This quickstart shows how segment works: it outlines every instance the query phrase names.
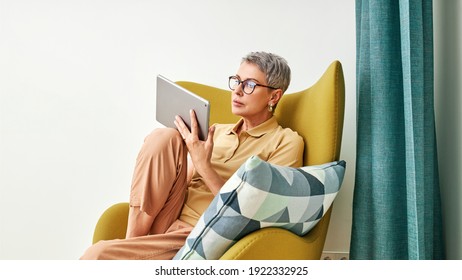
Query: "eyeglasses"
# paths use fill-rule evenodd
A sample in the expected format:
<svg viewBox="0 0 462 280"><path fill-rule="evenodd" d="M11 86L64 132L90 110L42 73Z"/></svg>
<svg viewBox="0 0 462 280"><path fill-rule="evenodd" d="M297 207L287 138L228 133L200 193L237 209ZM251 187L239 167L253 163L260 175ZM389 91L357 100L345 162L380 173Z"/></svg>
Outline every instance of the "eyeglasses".
<svg viewBox="0 0 462 280"><path fill-rule="evenodd" d="M242 89L244 93L249 95L252 94L256 87L259 86L269 88L274 90L278 88L265 85L259 84L249 79L242 81L236 76L230 76L229 79L229 84L228 84L230 89L233 90L237 89L240 84L244 85L243 86Z"/></svg>

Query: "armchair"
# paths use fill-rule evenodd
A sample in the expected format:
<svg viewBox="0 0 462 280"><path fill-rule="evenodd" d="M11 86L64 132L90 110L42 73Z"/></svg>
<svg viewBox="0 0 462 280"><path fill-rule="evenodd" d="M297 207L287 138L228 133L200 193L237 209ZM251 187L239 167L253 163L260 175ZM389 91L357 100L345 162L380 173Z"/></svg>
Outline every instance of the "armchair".
<svg viewBox="0 0 462 280"><path fill-rule="evenodd" d="M343 127L345 92L343 72L340 61L334 61L315 84L303 91L284 95L279 104L275 114L281 126L290 128L296 131L303 137L305 142L304 165L314 165L339 160ZM313 229L304 236L299 236L281 228L266 228L258 230L244 237L230 248L220 259L320 259L326 238L332 207ZM178 84L202 96L211 102L211 123L232 123L237 121L237 117L231 113L230 98L230 91L191 82L178 82ZM97 222L93 237L93 242L118 238L124 238L127 224L128 210L128 203L120 203L112 206L105 211Z"/></svg>

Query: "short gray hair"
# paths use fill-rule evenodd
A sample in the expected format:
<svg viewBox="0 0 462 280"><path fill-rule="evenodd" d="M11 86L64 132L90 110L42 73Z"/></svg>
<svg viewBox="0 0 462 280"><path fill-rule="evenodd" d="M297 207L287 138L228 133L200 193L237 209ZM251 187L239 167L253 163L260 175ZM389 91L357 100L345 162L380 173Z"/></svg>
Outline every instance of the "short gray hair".
<svg viewBox="0 0 462 280"><path fill-rule="evenodd" d="M291 77L291 71L287 61L283 58L275 54L263 52L250 52L247 56L243 57L242 62L245 62L257 65L262 72L265 73L268 85L272 87L281 89L283 93L286 91L289 86Z"/></svg>

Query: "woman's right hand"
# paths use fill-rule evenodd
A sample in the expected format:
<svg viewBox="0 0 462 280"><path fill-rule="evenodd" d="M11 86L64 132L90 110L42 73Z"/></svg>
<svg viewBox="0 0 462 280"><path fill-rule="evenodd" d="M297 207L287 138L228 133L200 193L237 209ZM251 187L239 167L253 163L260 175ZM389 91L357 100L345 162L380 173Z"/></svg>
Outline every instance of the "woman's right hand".
<svg viewBox="0 0 462 280"><path fill-rule="evenodd" d="M191 124L191 132L181 118L182 117L176 116L175 122L174 122L179 132L184 140L189 152L193 164L195 169L203 178L208 186L215 195L226 181L220 177L213 168L211 164L211 160L214 143L213 142L213 138L215 130L214 126L210 127L207 139L205 141L201 141L198 136L198 131L199 131L197 119L194 111L190 110Z"/></svg>

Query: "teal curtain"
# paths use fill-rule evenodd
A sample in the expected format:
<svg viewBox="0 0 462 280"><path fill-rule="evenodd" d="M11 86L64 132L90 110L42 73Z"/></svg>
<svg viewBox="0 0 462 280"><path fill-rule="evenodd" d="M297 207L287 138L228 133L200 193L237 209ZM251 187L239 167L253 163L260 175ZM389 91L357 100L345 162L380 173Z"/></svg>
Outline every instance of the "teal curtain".
<svg viewBox="0 0 462 280"><path fill-rule="evenodd" d="M394 0L356 0L357 74L357 155L353 204L353 220L350 259L443 259L444 254L434 115L432 1Z"/></svg>

